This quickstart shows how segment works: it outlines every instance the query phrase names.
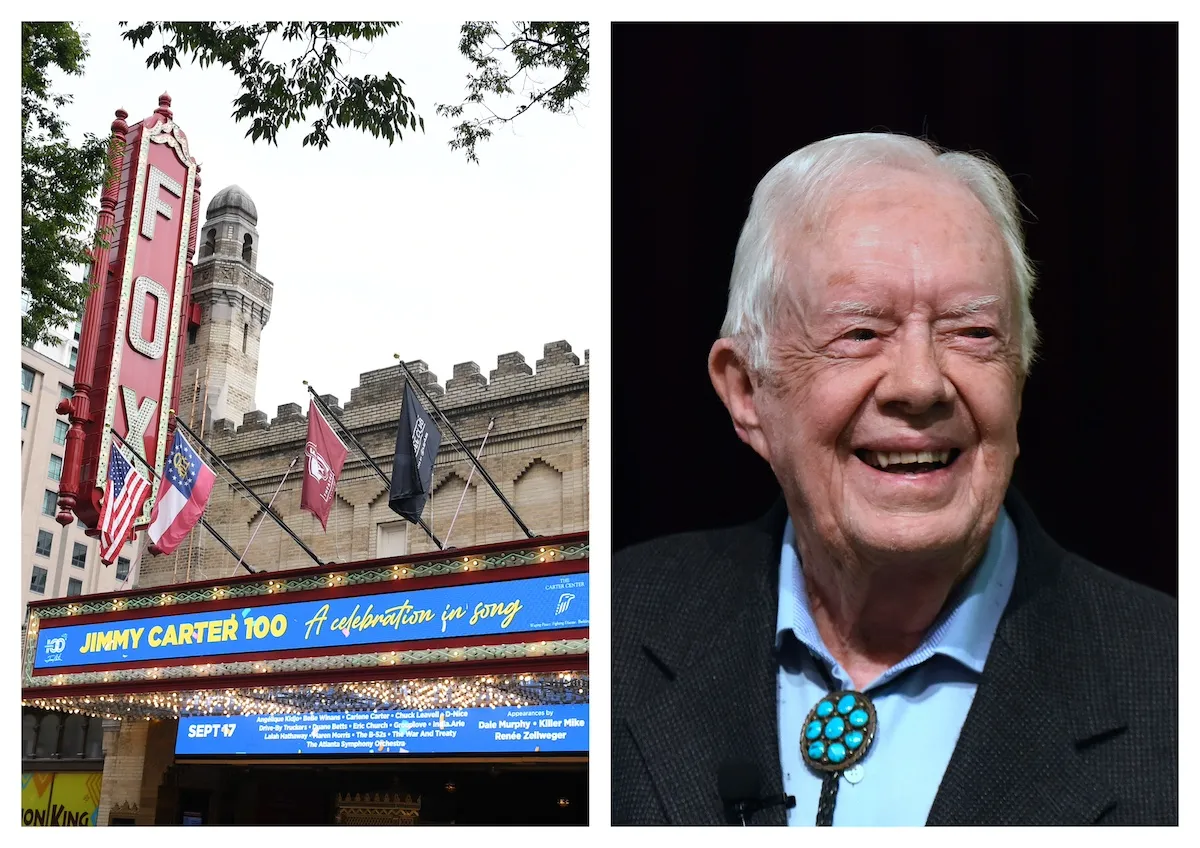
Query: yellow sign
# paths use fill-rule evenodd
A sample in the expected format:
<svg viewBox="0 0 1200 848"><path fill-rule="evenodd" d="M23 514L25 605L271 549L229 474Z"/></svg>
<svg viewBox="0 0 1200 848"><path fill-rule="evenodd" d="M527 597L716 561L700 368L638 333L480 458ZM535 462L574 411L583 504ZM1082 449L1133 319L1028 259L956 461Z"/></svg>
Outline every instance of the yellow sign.
<svg viewBox="0 0 1200 848"><path fill-rule="evenodd" d="M74 772L70 773L22 773L22 824L26 826L96 826L97 822L102 776L100 772Z"/></svg>

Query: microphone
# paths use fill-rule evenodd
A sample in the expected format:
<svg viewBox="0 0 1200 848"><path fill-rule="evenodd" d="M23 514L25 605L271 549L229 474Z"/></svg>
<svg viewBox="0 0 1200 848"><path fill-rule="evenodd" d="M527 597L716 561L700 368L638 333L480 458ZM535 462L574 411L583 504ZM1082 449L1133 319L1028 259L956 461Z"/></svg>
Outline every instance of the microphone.
<svg viewBox="0 0 1200 848"><path fill-rule="evenodd" d="M722 801L728 823L747 825L754 812L774 806L784 806L786 810L795 806L795 797L783 794L767 797L761 797L761 772L757 764L748 760L729 760L721 764L718 771L718 791Z"/></svg>

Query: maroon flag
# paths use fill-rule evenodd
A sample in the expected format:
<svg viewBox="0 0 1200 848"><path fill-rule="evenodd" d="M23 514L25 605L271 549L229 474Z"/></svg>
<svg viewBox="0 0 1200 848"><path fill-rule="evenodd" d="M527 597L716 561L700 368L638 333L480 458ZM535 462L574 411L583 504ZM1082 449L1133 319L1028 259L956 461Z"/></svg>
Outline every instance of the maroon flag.
<svg viewBox="0 0 1200 848"><path fill-rule="evenodd" d="M309 511L320 520L323 529L327 529L327 521L332 505L338 479L348 453L347 449L320 413L314 401L310 401L306 450L306 472L302 488L301 507Z"/></svg>

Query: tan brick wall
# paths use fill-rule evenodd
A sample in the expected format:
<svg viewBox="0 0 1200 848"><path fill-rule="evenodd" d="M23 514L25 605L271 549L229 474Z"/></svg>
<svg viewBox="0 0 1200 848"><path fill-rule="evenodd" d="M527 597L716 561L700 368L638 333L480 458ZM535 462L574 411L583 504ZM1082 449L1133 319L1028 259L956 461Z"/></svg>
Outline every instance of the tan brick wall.
<svg viewBox="0 0 1200 848"><path fill-rule="evenodd" d="M497 419L486 445L481 463L533 533L546 535L583 530L588 527L588 362L573 354L565 341L547 344L535 371L518 353L502 354L489 381L474 363L460 364L444 390L422 362L408 364L475 454L493 416ZM388 508L386 486L351 445L326 533L298 503L305 470L302 459L288 475L274 503L274 510L322 560L346 562L378 556L379 526L402 520ZM422 516L440 538L445 536L468 477L471 484L450 543L458 547L522 538L522 531L478 472L471 476L472 464L442 424L443 437L434 470L432 497ZM293 457L302 456L307 433L307 400L282 407L272 421L251 413L239 427L211 426L204 439L264 501L271 501ZM254 568L272 570L313 566L315 562L269 518L258 527L263 509L227 482L233 478L217 467L219 478L205 516L240 554L254 536L245 558ZM340 418L386 474L390 475L403 394L403 376L399 365L362 374ZM236 560L199 527L171 557L144 557L139 573L141 586L151 587L192 580L226 578L235 574ZM408 524L406 547L410 554L437 549L417 525Z"/></svg>
<svg viewBox="0 0 1200 848"><path fill-rule="evenodd" d="M174 763L174 750L178 726L177 720L142 722L149 725L147 735L141 787L141 800L137 824L154 824L159 791L165 771Z"/></svg>
<svg viewBox="0 0 1200 848"><path fill-rule="evenodd" d="M158 793L165 771L174 761L174 748L178 721L157 721L132 720L117 722L106 722L104 736L105 759L97 824L107 827L114 808L125 810L136 806L135 824L140 825L154 825Z"/></svg>
<svg viewBox="0 0 1200 848"><path fill-rule="evenodd" d="M184 421L198 431L222 416L239 423L245 413L253 410L262 330L269 319L273 293L273 284L237 259L219 256L196 264L192 292L193 301L200 307L201 319L195 342L188 345L179 395L179 412Z"/></svg>
<svg viewBox="0 0 1200 848"><path fill-rule="evenodd" d="M98 811L98 825L108 825L113 806L137 806L140 815L143 771L149 722L143 721L105 722L104 741L105 754L101 795Z"/></svg>

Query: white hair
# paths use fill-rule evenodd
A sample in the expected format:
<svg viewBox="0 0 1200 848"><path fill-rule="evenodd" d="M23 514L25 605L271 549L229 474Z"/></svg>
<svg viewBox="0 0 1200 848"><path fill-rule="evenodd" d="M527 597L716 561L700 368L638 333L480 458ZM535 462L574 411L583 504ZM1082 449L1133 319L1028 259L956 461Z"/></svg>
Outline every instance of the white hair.
<svg viewBox="0 0 1200 848"><path fill-rule="evenodd" d="M745 343L751 369L763 369L769 366L768 332L772 327L778 295L784 290L788 263L782 247L784 228L807 227L828 211L838 189L845 189L856 174L871 166L927 172L936 177L948 178L968 188L992 217L1002 236L1008 256L1016 304L1021 374L1028 373L1038 338L1030 306L1036 276L1026 253L1016 192L1004 171L986 159L965 152L943 151L921 139L889 133L859 133L832 137L811 144L782 159L763 177L756 189L736 249L722 337L741 339Z"/></svg>

